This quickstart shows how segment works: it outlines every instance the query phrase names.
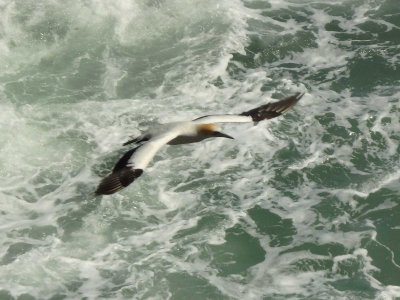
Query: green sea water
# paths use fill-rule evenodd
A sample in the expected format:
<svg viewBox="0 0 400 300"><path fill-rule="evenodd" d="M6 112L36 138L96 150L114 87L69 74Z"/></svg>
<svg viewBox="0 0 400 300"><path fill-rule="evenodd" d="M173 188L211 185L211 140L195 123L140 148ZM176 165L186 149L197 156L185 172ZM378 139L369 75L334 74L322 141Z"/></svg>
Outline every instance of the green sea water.
<svg viewBox="0 0 400 300"><path fill-rule="evenodd" d="M316 299L400 299L400 2L396 0L118 0L0 0L0 299ZM129 149L121 144L157 124L191 119L213 113L238 113L298 92L306 93L298 105L282 117L254 125L224 124L224 131L236 140L216 139L196 144L164 147L141 177L125 190L111 196L95 197L94 192L100 179L111 171L118 158Z"/></svg>

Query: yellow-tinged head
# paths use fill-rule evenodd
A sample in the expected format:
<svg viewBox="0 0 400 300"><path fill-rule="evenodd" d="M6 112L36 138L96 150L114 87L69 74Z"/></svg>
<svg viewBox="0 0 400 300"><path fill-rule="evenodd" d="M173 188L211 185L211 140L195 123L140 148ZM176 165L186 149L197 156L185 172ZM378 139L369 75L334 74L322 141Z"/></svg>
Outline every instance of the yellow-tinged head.
<svg viewBox="0 0 400 300"><path fill-rule="evenodd" d="M211 124L200 124L197 126L197 130L201 133L206 134L210 134L214 132L218 131L219 127L215 124L209 123Z"/></svg>
<svg viewBox="0 0 400 300"><path fill-rule="evenodd" d="M198 133L203 136L203 140L204 138L215 137L221 137L233 139L234 138L230 136L219 131L219 129L220 129L218 125L210 123L211 124L199 124L197 127Z"/></svg>

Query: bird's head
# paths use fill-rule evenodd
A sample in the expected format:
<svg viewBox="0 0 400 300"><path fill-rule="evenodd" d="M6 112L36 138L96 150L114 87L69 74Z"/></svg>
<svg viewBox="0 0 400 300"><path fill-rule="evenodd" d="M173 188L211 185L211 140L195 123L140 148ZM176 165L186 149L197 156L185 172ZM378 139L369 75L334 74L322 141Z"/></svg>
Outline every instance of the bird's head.
<svg viewBox="0 0 400 300"><path fill-rule="evenodd" d="M209 137L222 137L227 138L234 139L234 138L230 136L219 131L220 129L218 125L214 124L201 124L197 126L197 130L199 134Z"/></svg>

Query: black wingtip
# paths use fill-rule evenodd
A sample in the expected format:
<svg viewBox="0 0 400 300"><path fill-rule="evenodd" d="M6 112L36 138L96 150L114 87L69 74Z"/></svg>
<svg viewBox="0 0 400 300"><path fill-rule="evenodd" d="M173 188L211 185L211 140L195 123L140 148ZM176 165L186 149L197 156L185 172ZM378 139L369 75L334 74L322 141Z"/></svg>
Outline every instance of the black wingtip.
<svg viewBox="0 0 400 300"><path fill-rule="evenodd" d="M296 94L291 97L295 97L297 102L298 101L305 95L305 92L297 92Z"/></svg>
<svg viewBox="0 0 400 300"><path fill-rule="evenodd" d="M279 102L272 103L273 106L275 104L277 107L277 109L282 109L282 108L284 109L280 111L281 113L281 114L285 112L291 108L304 96L305 92L301 93L302 92L297 92L297 93L291 96L290 96L278 101Z"/></svg>
<svg viewBox="0 0 400 300"><path fill-rule="evenodd" d="M101 181L95 192L95 195L108 195L113 194L126 187L130 184L143 173L143 169L133 169L126 167L121 169L110 174Z"/></svg>
<svg viewBox="0 0 400 300"><path fill-rule="evenodd" d="M242 113L241 115L250 116L254 122L258 122L267 119L271 119L279 116L291 108L303 97L304 93L296 93L296 94L285 98L280 100L276 102L266 104L248 111Z"/></svg>

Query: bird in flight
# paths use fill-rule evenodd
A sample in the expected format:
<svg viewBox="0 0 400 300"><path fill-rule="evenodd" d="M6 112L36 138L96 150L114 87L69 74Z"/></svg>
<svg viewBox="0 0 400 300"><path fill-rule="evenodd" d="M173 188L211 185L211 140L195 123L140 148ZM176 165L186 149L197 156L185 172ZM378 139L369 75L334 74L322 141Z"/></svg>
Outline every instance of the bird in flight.
<svg viewBox="0 0 400 300"><path fill-rule="evenodd" d="M122 145L134 144L136 146L124 154L118 161L109 175L102 179L95 193L98 195L107 195L112 194L128 186L136 179L141 176L144 170L160 148L165 145L177 145L198 142L208 138L222 137L232 139L234 138L220 131L220 127L216 123L235 123L258 122L267 119L271 119L279 116L294 106L301 98L304 94L299 93L275 102L266 104L237 115L232 114L210 115L200 117L191 121L163 124L160 130L156 131L148 131L136 138L128 141Z"/></svg>

